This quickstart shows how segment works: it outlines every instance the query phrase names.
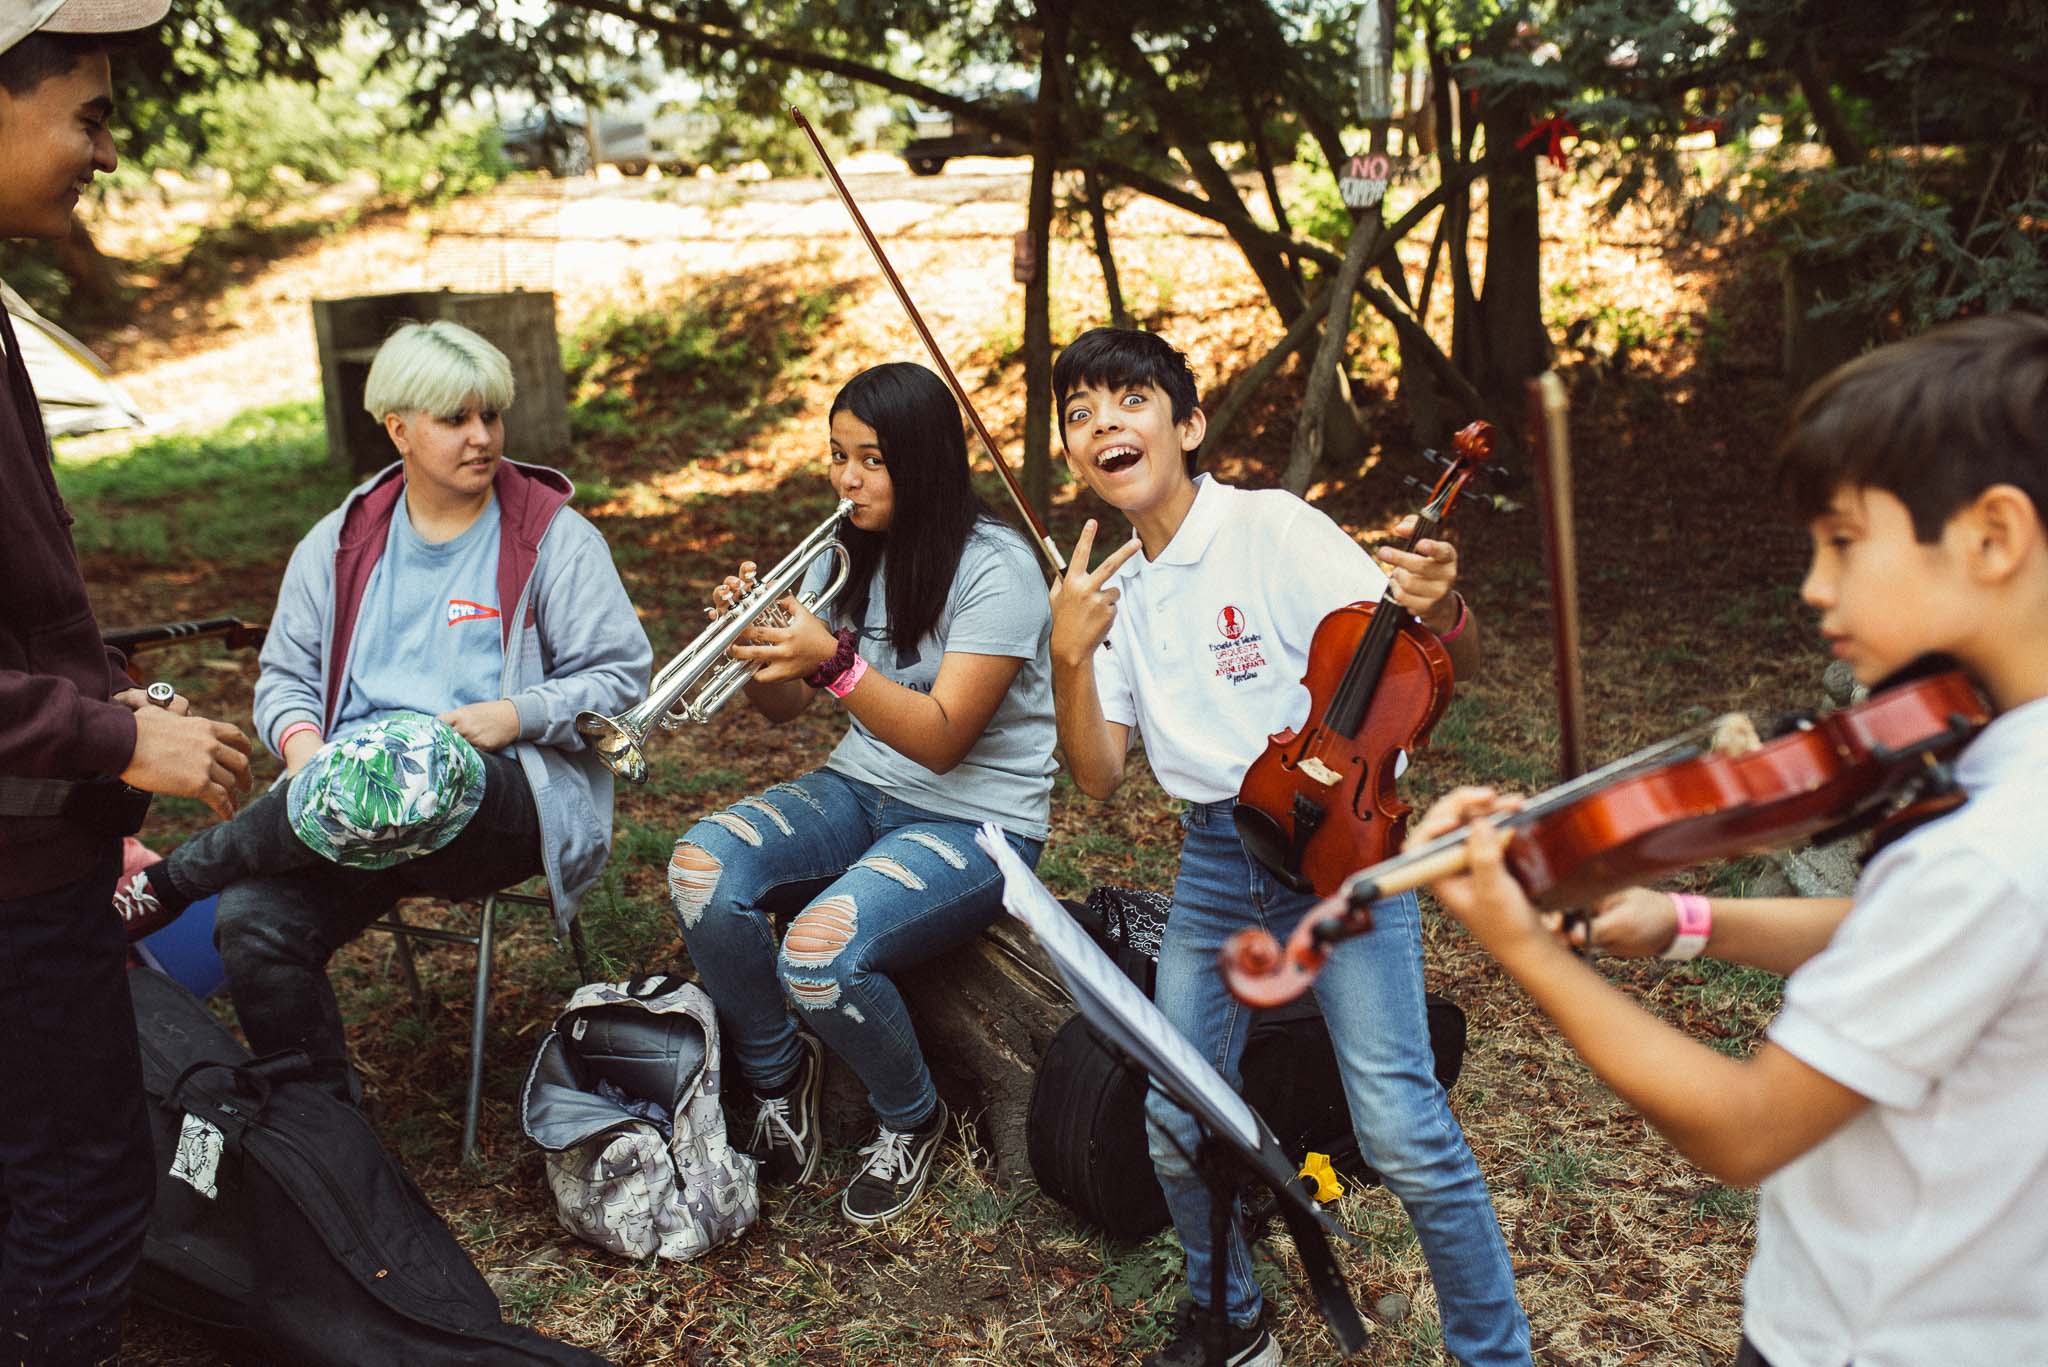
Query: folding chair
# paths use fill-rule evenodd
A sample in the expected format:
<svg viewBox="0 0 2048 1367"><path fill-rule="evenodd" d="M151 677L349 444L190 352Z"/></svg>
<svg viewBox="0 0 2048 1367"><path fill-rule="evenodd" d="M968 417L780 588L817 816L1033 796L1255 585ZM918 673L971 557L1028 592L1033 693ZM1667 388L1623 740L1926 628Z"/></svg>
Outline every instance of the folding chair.
<svg viewBox="0 0 2048 1367"><path fill-rule="evenodd" d="M501 903L536 907L553 916L552 897L545 888L537 894L502 889L483 898L476 931L464 932L411 924L404 920L399 906L369 928L392 934L399 954L401 969L417 1011L424 1013L424 998L409 942L415 939L473 946L476 952L468 1086L460 1154L465 1162L474 1154L484 1067L484 1035L490 994L496 914ZM580 920L572 921L567 938L581 981L591 980Z"/></svg>

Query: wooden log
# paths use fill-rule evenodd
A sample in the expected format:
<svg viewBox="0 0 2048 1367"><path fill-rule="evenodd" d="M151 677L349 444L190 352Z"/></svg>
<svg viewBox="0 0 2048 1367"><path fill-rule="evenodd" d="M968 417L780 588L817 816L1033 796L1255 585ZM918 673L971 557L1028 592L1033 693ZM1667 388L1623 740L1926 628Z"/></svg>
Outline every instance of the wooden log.
<svg viewBox="0 0 2048 1367"><path fill-rule="evenodd" d="M972 1118L980 1143L994 1154L998 1180L1007 1183L1030 1176L1026 1144L1026 1120L1038 1063L1052 1037L1074 1009L1045 955L1022 926L1005 918L973 942L896 977L939 1091L956 1113ZM838 1059L829 1059L824 1112L825 1141L834 1146L864 1143L875 1125L872 1110L856 1076Z"/></svg>

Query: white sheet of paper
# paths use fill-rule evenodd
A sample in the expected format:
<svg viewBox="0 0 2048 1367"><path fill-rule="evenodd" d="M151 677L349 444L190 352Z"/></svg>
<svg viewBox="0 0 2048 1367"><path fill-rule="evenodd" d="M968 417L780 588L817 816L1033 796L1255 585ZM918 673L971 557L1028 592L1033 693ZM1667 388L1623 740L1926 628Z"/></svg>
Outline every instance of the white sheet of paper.
<svg viewBox="0 0 2048 1367"><path fill-rule="evenodd" d="M1150 1046L1156 1057L1138 1060L1205 1101L1213 1114L1229 1125L1242 1145L1255 1152L1260 1148L1259 1125L1250 1107L1196 1051L1141 991L1121 972L1013 851L997 823L984 823L975 841L997 865L1004 878L1003 902L1008 911L1027 925L1069 981L1070 988L1083 988L1113 1011L1140 1043Z"/></svg>

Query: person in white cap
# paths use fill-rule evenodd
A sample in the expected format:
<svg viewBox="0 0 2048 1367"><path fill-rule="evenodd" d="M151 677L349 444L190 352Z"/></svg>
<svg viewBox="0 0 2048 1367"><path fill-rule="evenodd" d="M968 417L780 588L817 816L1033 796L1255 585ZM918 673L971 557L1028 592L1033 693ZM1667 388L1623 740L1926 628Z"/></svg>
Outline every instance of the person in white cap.
<svg viewBox="0 0 2048 1367"><path fill-rule="evenodd" d="M4 310L0 310L0 647L0 1363L63 1367L118 1359L122 1318L154 1188L154 1163L141 1086L137 1036L124 973L124 933L111 899L121 865L121 832L133 830L142 813L130 790L198 796L225 817L249 786L248 741L236 727L187 715L182 698L159 710L127 683L119 656L103 647L72 544L32 386ZM109 36L160 22L169 0L0 0L0 238L62 238L80 195L97 173L114 169Z"/></svg>

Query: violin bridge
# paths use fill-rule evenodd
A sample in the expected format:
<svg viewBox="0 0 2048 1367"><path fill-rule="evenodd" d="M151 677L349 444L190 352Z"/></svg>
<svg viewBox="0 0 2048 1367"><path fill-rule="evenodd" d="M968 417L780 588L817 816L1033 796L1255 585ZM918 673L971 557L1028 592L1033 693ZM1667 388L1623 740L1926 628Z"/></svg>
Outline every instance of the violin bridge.
<svg viewBox="0 0 2048 1367"><path fill-rule="evenodd" d="M1336 785L1341 780L1341 775L1317 757L1311 756L1299 763L1298 767L1301 772L1320 784L1327 787Z"/></svg>
<svg viewBox="0 0 2048 1367"><path fill-rule="evenodd" d="M1745 712L1729 712L1715 719L1711 726L1711 738L1708 748L1710 753L1726 756L1745 754L1760 748L1763 742L1753 718Z"/></svg>

